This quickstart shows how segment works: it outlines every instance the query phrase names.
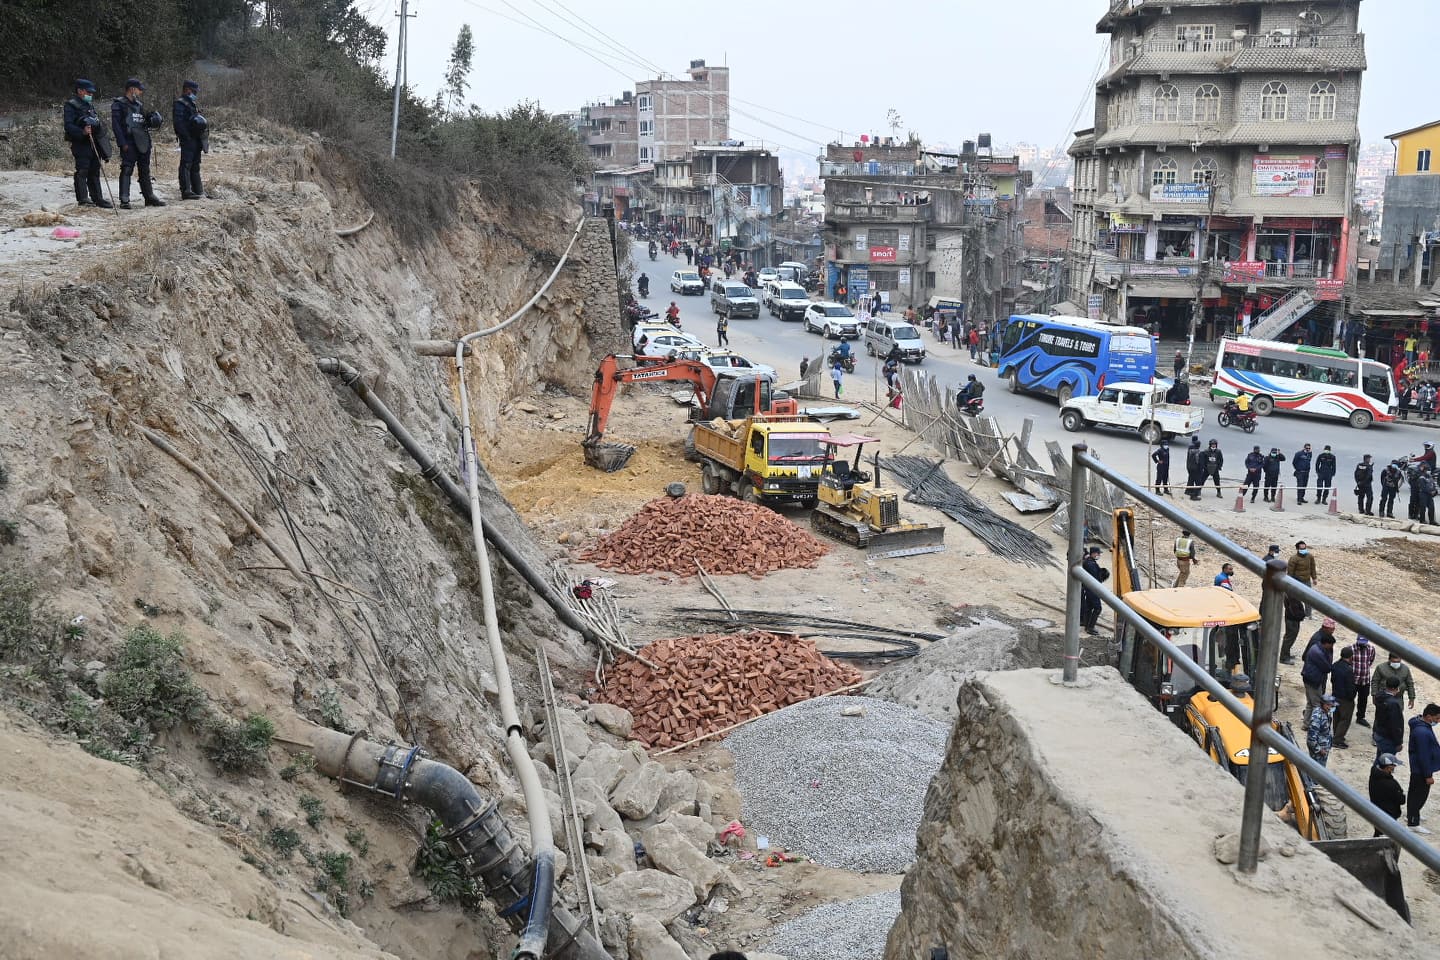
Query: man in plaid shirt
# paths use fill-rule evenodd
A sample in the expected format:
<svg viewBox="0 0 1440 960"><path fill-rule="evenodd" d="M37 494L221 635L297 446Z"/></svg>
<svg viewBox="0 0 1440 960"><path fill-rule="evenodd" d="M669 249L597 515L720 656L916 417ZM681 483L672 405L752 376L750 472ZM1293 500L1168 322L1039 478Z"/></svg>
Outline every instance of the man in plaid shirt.
<svg viewBox="0 0 1440 960"><path fill-rule="evenodd" d="M1353 649L1352 665L1358 694L1356 700L1356 724L1365 727L1371 726L1365 717L1370 700L1370 687L1376 647L1365 636L1357 636Z"/></svg>

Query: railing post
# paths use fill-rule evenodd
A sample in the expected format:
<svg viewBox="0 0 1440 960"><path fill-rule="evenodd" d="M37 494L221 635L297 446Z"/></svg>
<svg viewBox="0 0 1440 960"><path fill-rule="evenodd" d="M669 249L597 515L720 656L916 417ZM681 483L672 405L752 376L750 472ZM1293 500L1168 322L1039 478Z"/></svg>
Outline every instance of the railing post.
<svg viewBox="0 0 1440 960"><path fill-rule="evenodd" d="M1265 805L1265 784L1268 771L1269 750L1256 732L1272 724L1276 698L1276 684L1284 611L1284 592L1279 586L1286 573L1286 561L1276 558L1267 562L1262 584L1260 645L1252 676L1254 708L1252 717L1250 745L1247 763L1253 767L1247 774L1238 862L1238 868L1242 873L1253 874L1257 871L1262 825L1269 813Z"/></svg>
<svg viewBox="0 0 1440 960"><path fill-rule="evenodd" d="M1080 657L1081 603L1082 586L1071 572L1084 561L1086 507L1087 469L1079 461L1080 456L1089 452L1086 443L1075 443L1072 448L1072 454L1068 533L1065 640L1062 680L1068 685L1078 681L1078 666Z"/></svg>

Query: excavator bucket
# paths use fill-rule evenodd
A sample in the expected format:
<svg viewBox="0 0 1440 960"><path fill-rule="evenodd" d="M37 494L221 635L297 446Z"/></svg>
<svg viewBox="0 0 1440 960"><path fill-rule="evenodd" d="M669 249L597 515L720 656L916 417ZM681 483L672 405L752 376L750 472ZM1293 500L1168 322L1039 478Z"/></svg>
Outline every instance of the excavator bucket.
<svg viewBox="0 0 1440 960"><path fill-rule="evenodd" d="M615 472L624 468L636 452L636 447L628 444L605 441L606 442L588 443L584 444L584 454L587 465L605 472Z"/></svg>
<svg viewBox="0 0 1440 960"><path fill-rule="evenodd" d="M1311 845L1324 853L1333 861L1361 881L1364 886L1385 902L1407 923L1411 920L1398 861L1399 853L1398 844L1386 837L1315 841Z"/></svg>

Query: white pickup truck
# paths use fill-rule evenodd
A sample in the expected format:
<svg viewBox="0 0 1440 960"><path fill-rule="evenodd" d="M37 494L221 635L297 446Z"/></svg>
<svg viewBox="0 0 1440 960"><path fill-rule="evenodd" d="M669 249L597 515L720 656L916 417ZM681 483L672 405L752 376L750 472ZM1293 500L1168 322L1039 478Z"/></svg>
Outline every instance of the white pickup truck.
<svg viewBox="0 0 1440 960"><path fill-rule="evenodd" d="M1068 431L1077 432L1088 426L1101 426L1136 431L1147 444L1157 444L1164 438L1193 434L1200 430L1204 422L1204 411L1199 407L1165 402L1166 387L1162 384L1118 383L1105 386L1097 396L1074 397L1064 405L1060 412L1062 426Z"/></svg>

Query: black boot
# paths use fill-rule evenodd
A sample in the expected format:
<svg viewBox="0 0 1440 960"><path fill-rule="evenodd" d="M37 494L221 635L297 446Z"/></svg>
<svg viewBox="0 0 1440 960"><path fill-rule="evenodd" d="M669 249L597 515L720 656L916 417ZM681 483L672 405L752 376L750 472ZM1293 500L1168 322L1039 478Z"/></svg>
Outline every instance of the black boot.
<svg viewBox="0 0 1440 960"><path fill-rule="evenodd" d="M132 176L122 174L119 179L119 206L123 209L131 209L130 196Z"/></svg>
<svg viewBox="0 0 1440 960"><path fill-rule="evenodd" d="M147 207L162 207L167 205L165 202L152 193L144 195L145 205Z"/></svg>
<svg viewBox="0 0 1440 960"><path fill-rule="evenodd" d="M94 206L104 209L109 209L113 208L113 204L101 196L100 198L92 199L92 202Z"/></svg>

